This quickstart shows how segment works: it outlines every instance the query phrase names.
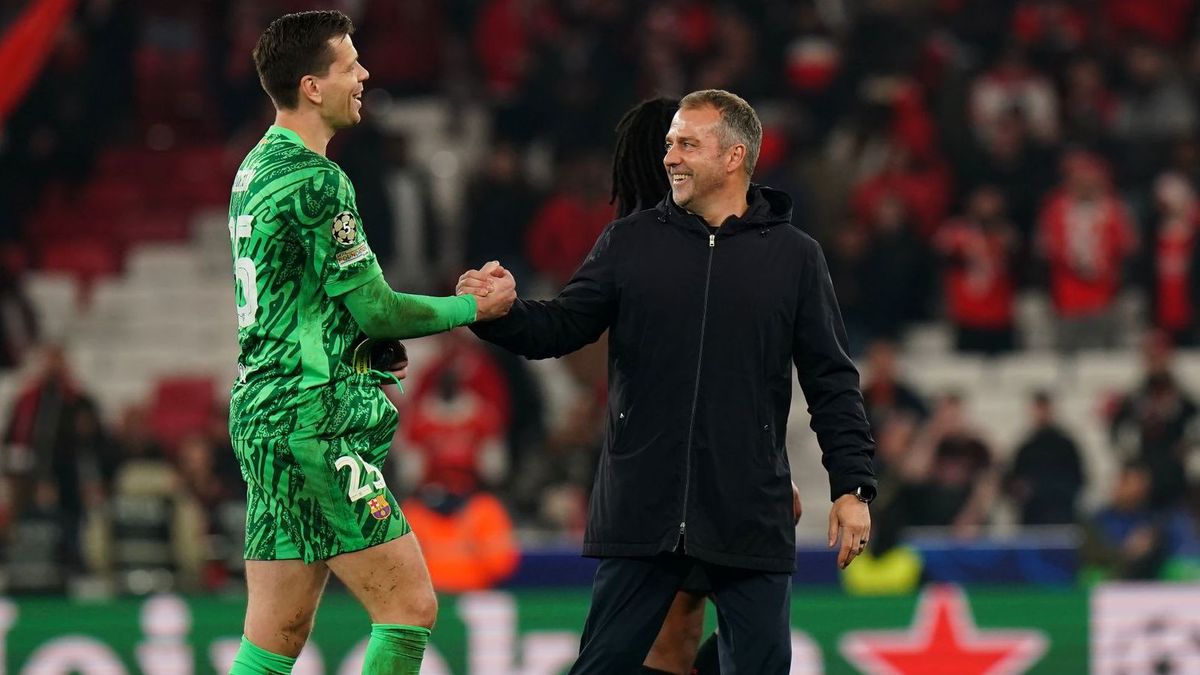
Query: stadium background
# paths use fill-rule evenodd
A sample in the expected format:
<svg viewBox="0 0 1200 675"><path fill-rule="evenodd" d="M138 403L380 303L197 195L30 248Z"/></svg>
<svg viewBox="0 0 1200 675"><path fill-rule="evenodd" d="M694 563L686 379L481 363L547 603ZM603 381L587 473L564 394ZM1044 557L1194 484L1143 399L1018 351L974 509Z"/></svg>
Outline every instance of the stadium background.
<svg viewBox="0 0 1200 675"><path fill-rule="evenodd" d="M608 170L616 120L640 98L720 86L745 96L767 127L756 180L790 192L799 226L818 238L829 257L875 428L881 477L873 550L840 576L823 544L828 489L797 390L788 447L805 505L794 604L796 672L926 673L937 658L953 673L1200 673L1200 474L1195 397L1200 395L1200 284L1195 271L1200 160L1200 19L1195 0L645 0L329 0L354 18L368 81L363 125L338 135L330 150L356 183L364 225L394 287L415 292L447 293L460 270L496 258L515 271L523 296L551 295L570 274L610 215ZM277 13L317 7L300 1L27 0L0 5L0 237L0 405L4 482L0 507L0 671L15 673L218 673L241 629L241 487L225 432L225 407L237 351L226 210L233 169L272 118L248 54L259 32ZM591 564L576 555L604 412L603 345L558 361L527 363L491 350L465 332L409 343L412 360L389 476L422 537L444 599L426 673L558 673L570 662L585 610ZM299 673L354 673L367 621L344 595L332 589ZM1035 393L1050 401L1054 422L1035 420Z"/></svg>

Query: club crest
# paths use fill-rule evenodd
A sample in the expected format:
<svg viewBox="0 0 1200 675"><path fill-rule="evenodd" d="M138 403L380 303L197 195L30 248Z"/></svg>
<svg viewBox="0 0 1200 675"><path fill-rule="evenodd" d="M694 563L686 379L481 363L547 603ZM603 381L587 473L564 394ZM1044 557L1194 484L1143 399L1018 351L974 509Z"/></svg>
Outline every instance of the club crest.
<svg viewBox="0 0 1200 675"><path fill-rule="evenodd" d="M392 508L385 496L381 494L377 497L370 499L368 503L372 517L378 520L386 519L392 513Z"/></svg>

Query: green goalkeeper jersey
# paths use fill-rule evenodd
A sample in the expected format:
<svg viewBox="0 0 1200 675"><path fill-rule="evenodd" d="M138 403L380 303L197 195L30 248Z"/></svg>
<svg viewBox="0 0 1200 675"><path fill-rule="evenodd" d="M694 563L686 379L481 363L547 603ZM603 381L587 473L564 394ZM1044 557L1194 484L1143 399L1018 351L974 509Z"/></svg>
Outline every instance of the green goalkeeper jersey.
<svg viewBox="0 0 1200 675"><path fill-rule="evenodd" d="M273 125L240 165L233 184L228 225L232 245L240 354L230 407L230 433L233 438L280 437L311 426L320 434L338 434L396 422L395 410L375 382L365 383L354 372L351 353L360 328L338 296L359 288L383 273L365 238L350 181L335 163L307 148L295 132Z"/></svg>

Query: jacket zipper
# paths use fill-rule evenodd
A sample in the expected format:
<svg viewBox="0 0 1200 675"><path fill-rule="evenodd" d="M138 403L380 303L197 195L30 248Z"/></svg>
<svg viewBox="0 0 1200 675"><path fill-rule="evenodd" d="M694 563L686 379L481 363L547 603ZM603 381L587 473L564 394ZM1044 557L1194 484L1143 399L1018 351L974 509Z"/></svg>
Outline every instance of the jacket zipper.
<svg viewBox="0 0 1200 675"><path fill-rule="evenodd" d="M675 548L676 552L686 553L686 515L690 486L690 463L702 365L710 282L713 257L715 246L715 234L709 233L709 252L707 264L700 335L700 343L697 363L696 378L685 452L685 479L683 499L683 506L677 542Z"/></svg>

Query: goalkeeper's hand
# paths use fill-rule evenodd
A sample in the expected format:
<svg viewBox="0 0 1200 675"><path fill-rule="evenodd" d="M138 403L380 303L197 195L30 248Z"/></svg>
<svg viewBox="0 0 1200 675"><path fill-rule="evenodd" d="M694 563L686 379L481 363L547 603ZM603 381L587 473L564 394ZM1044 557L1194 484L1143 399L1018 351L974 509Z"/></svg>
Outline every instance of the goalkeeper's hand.
<svg viewBox="0 0 1200 675"><path fill-rule="evenodd" d="M409 363L405 346L400 340L392 339L374 339L361 336L354 349L354 367L356 372L361 373L373 371L388 372L399 380L405 379Z"/></svg>

